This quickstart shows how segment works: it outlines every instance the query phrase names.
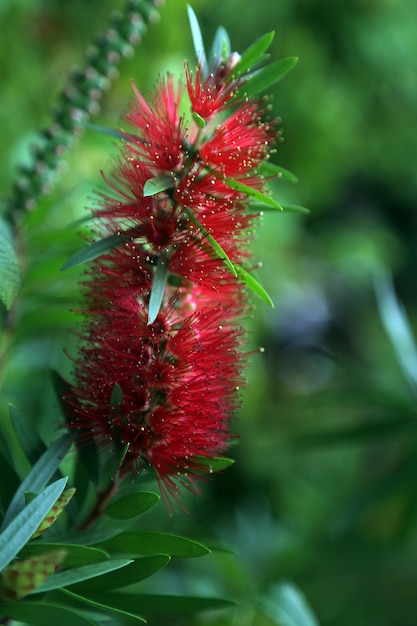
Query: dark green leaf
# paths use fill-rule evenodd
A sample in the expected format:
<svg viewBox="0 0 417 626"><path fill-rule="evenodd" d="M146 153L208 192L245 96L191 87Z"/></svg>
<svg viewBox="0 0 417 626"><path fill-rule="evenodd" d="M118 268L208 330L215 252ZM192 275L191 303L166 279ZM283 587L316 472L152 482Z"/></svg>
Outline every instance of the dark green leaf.
<svg viewBox="0 0 417 626"><path fill-rule="evenodd" d="M97 623L88 618L79 611L69 607L61 606L59 604L46 601L38 602L19 601L15 603L7 603L2 606L1 610L1 614L8 618L34 626L97 626Z"/></svg>
<svg viewBox="0 0 417 626"><path fill-rule="evenodd" d="M153 323L157 317L162 304L168 273L168 262L165 255L161 254L158 259L158 260L153 277L152 286L149 303L148 318L147 324L149 325Z"/></svg>
<svg viewBox="0 0 417 626"><path fill-rule="evenodd" d="M237 273L232 262L226 253L220 245L212 236L193 214L191 211L187 210L187 214L189 218L192 222L200 231L210 244L218 257L223 261L234 276L237 277Z"/></svg>
<svg viewBox="0 0 417 626"><path fill-rule="evenodd" d="M229 467L235 463L235 460L229 458L219 457L213 457L209 458L195 455L190 460L191 464L195 462L199 466L209 469L210 472L219 472Z"/></svg>
<svg viewBox="0 0 417 626"><path fill-rule="evenodd" d="M190 5L187 5L187 9L191 30L193 42L194 47L197 60L200 63L204 76L207 76L208 70L208 66L203 39L201 31L197 17L194 11Z"/></svg>
<svg viewBox="0 0 417 626"><path fill-rule="evenodd" d="M218 59L226 60L231 54L231 49L230 38L227 32L224 27L220 26L217 30L215 34L210 54L210 61Z"/></svg>
<svg viewBox="0 0 417 626"><path fill-rule="evenodd" d="M107 592L104 597L107 605L134 613L139 612L146 615L178 613L194 613L202 611L225 609L233 607L234 603L224 599L205 597L175 596L171 595L148 595ZM88 596L98 602L102 601L103 596L100 594Z"/></svg>
<svg viewBox="0 0 417 626"><path fill-rule="evenodd" d="M125 559L116 559L114 560L110 560L100 563L92 564L66 570L59 572L50 576L40 585L35 589L34 593L40 593L69 586L84 580L105 574L109 572L113 572L128 565L133 561Z"/></svg>
<svg viewBox="0 0 417 626"><path fill-rule="evenodd" d="M180 557L185 558L202 556L210 552L204 545L195 541L175 535L150 531L126 531L106 541L102 542L102 546L106 549L117 551L121 553L144 555L166 554L172 557Z"/></svg>
<svg viewBox="0 0 417 626"><path fill-rule="evenodd" d="M110 235L92 243L76 253L65 262L61 267L61 271L67 270L75 267L90 261L122 245L128 241L132 240L132 236L122 232Z"/></svg>
<svg viewBox="0 0 417 626"><path fill-rule="evenodd" d="M225 178L224 181L229 187L237 191L244 193L269 206L282 211L283 209L281 205L279 204L269 196L251 187L240 182L229 178Z"/></svg>
<svg viewBox="0 0 417 626"><path fill-rule="evenodd" d="M274 304L272 300L269 295L259 282L254 278L255 277L242 267L236 264L235 265L239 280L245 283L250 290L260 298L267 304L273 308L274 308Z"/></svg>
<svg viewBox="0 0 417 626"><path fill-rule="evenodd" d="M99 563L108 560L108 555L104 550L78 545L61 543L41 542L29 542L20 552L18 557L27 558L48 552L59 550L65 550L66 554L64 565L67 567L77 567Z"/></svg>
<svg viewBox="0 0 417 626"><path fill-rule="evenodd" d="M110 401L110 407L114 408L115 407L123 406L124 404L124 396L123 391L119 384L115 383L112 390Z"/></svg>
<svg viewBox="0 0 417 626"><path fill-rule="evenodd" d="M0 455L0 476L7 476L7 480L0 481L0 510L2 514L4 513L20 484L20 480L14 469L10 464L3 452L1 450Z"/></svg>
<svg viewBox="0 0 417 626"><path fill-rule="evenodd" d="M1 528L5 528L10 521L22 510L25 505L25 500L24 495L26 491L38 493L51 478L61 463L63 458L69 449L74 439L74 433L70 433L61 437L52 444L34 465L19 487L14 496L5 515Z"/></svg>
<svg viewBox="0 0 417 626"><path fill-rule="evenodd" d="M298 178L291 172L282 167L269 162L270 161L264 161L257 169L258 173L267 177L275 177L285 179L293 183L298 183Z"/></svg>
<svg viewBox="0 0 417 626"><path fill-rule="evenodd" d="M247 80L237 90L232 99L235 100L245 97L249 98L254 96L268 88L278 81L283 78L298 61L298 57L288 57L274 62L249 76Z"/></svg>
<svg viewBox="0 0 417 626"><path fill-rule="evenodd" d="M146 197L152 196L160 192L164 191L173 187L173 176L170 174L164 173L152 178L147 180L144 185L143 190L143 196Z"/></svg>
<svg viewBox="0 0 417 626"><path fill-rule="evenodd" d="M262 57L265 51L268 49L272 42L275 34L273 30L261 37L256 41L246 50L242 54L240 60L234 68L231 75L233 77L241 75L256 64Z"/></svg>
<svg viewBox="0 0 417 626"><path fill-rule="evenodd" d="M28 418L17 408L11 405L9 407L9 411L13 426L20 444L27 458L31 465L35 464L41 455L46 452L46 447Z"/></svg>
<svg viewBox="0 0 417 626"><path fill-rule="evenodd" d="M171 558L166 555L155 555L153 556L145 557L138 559L120 570L116 576L111 573L106 574L72 586L71 590L82 595L126 587L137 583L149 577L167 565Z"/></svg>
<svg viewBox="0 0 417 626"><path fill-rule="evenodd" d="M12 244L2 228L0 231L0 301L8 311L11 307L20 287L20 267ZM0 221L0 226L3 224Z"/></svg>
<svg viewBox="0 0 417 626"><path fill-rule="evenodd" d="M102 133L120 140L128 141L133 143L137 143L137 137L128 133L115 129L111 129L98 125L88 122L84 122L82 125L89 129Z"/></svg>
<svg viewBox="0 0 417 626"><path fill-rule="evenodd" d="M22 509L17 515L12 518L10 522L0 535L0 573L19 552L31 537L57 500L66 486L67 479L63 478L51 484L29 504Z"/></svg>
<svg viewBox="0 0 417 626"><path fill-rule="evenodd" d="M95 607L104 610L108 612L109 610L136 620L146 623L146 620L137 614L128 611L118 607L112 606L108 603L104 603L102 599L103 598L102 594L94 598L89 598L72 592L66 589L59 589L60 593L80 603ZM108 592L103 596L107 599Z"/></svg>
<svg viewBox="0 0 417 626"><path fill-rule="evenodd" d="M277 626L319 626L318 622L312 611L308 605L303 595L294 585L286 583L278 584L271 588L267 594L261 601L261 608L266 615L272 619Z"/></svg>
<svg viewBox="0 0 417 626"><path fill-rule="evenodd" d="M109 517L117 519L129 519L138 516L150 508L159 500L159 496L157 494L150 492L140 492L126 495L119 499L109 504L105 510L104 514Z"/></svg>

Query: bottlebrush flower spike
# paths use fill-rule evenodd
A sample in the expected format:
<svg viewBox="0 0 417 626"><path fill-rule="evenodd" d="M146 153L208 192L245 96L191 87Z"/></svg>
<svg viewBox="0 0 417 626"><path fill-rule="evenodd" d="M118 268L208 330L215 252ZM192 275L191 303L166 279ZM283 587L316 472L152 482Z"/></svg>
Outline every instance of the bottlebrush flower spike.
<svg viewBox="0 0 417 626"><path fill-rule="evenodd" d="M75 362L73 392L65 394L68 427L80 430L79 440L127 448L119 476L153 467L168 507L180 497L180 485L196 490L196 481L209 473L208 460L224 453L231 438L231 424L240 403L245 336L243 321L250 306L246 286L257 282L242 266L252 265L248 244L257 216L250 211L251 189L256 190L258 199L265 191L265 181L258 168L268 158L279 136L275 122L267 121L265 101L254 98L233 99L237 89L251 78L247 75L248 53L243 55L245 77L239 71L239 56L234 53L227 58L217 53L210 62L207 78L198 64L194 79L187 63L185 67L186 89L175 85L172 76L160 80L148 101L134 87L135 97L126 118L134 130L122 134L121 151L111 176L105 178L110 191L101 194L93 213L96 219L95 239L114 237L114 247L92 261L85 283L85 318L81 348ZM187 95L193 115L188 120L184 114L183 100ZM233 188L231 178L245 183ZM252 46L249 57L256 61Z"/></svg>

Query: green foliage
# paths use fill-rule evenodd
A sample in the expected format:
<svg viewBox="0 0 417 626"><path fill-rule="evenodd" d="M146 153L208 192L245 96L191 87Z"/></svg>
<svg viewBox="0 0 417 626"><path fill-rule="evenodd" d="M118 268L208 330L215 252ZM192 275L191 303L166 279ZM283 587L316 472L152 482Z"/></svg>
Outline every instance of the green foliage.
<svg viewBox="0 0 417 626"><path fill-rule="evenodd" d="M9 311L19 290L20 286L20 270L18 260L12 245L7 234L4 221L0 221L0 302Z"/></svg>

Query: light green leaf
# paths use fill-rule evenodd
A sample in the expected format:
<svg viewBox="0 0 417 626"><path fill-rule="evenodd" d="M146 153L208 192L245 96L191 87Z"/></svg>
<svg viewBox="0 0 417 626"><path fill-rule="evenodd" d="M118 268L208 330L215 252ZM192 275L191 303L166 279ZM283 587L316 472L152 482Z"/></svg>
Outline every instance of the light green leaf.
<svg viewBox="0 0 417 626"><path fill-rule="evenodd" d="M235 264L235 266L239 279L246 284L249 289L271 307L274 308L274 304L272 300L269 295L259 282L255 279L253 275L239 265Z"/></svg>
<svg viewBox="0 0 417 626"><path fill-rule="evenodd" d="M248 76L247 80L239 87L231 100L236 100L245 97L249 98L258 94L271 86L285 76L298 61L298 57L288 57L277 61Z"/></svg>
<svg viewBox="0 0 417 626"><path fill-rule="evenodd" d="M31 465L35 464L41 455L46 452L46 447L30 421L19 409L12 405L9 405L9 413L19 442L27 458Z"/></svg>
<svg viewBox="0 0 417 626"><path fill-rule="evenodd" d="M149 325L153 323L157 317L161 307L168 275L168 261L165 255L161 254L158 259L153 277L152 286L149 303L148 318L147 324Z"/></svg>
<svg viewBox="0 0 417 626"><path fill-rule="evenodd" d="M75 600L80 603L85 604L104 610L108 612L109 610L136 620L146 623L146 620L140 616L134 613L128 611L123 608L119 608L114 606L109 605L109 603L103 603L102 594L101 594L93 599L72 592L66 589L60 589L59 592L71 599ZM105 595L106 600L107 598L108 592Z"/></svg>
<svg viewBox="0 0 417 626"><path fill-rule="evenodd" d="M110 560L100 563L92 564L66 570L56 573L49 577L40 585L35 589L34 593L41 593L69 586L78 582L114 571L129 565L132 561L125 559L116 559L114 560Z"/></svg>
<svg viewBox="0 0 417 626"><path fill-rule="evenodd" d="M196 455L190 458L190 464L195 463L199 466L209 469L210 472L219 472L229 467L235 463L235 460L233 459L222 457L213 457L209 458ZM191 472L190 468L188 471Z"/></svg>
<svg viewBox="0 0 417 626"><path fill-rule="evenodd" d="M217 59L221 59L224 61L230 56L231 52L231 47L230 38L227 31L221 26L217 28L215 35L210 53L210 61Z"/></svg>
<svg viewBox="0 0 417 626"><path fill-rule="evenodd" d="M117 139L134 143L138 143L138 140L135 136L116 129L111 129L98 125L88 122L83 122L82 125L89 129L102 133Z"/></svg>
<svg viewBox="0 0 417 626"><path fill-rule="evenodd" d="M20 287L20 269L16 254L12 245L3 228L0 231L0 301L8 311L11 307ZM2 227L3 222L0 222L0 227Z"/></svg>
<svg viewBox="0 0 417 626"><path fill-rule="evenodd" d="M311 212L308 208L297 205L289 204L283 204L282 207L284 211L289 212L293 212L307 214Z"/></svg>
<svg viewBox="0 0 417 626"><path fill-rule="evenodd" d="M270 161L264 161L257 169L258 173L268 177L276 177L280 178L285 179L293 183L298 183L298 179L295 174L286 169L282 167L269 162Z"/></svg>
<svg viewBox="0 0 417 626"><path fill-rule="evenodd" d="M101 543L104 549L114 550L122 553L144 555L166 554L172 557L189 558L202 556L211 552L208 548L200 543L186 538L175 535L151 531L126 531Z"/></svg>
<svg viewBox="0 0 417 626"><path fill-rule="evenodd" d="M138 516L153 506L160 498L157 494L150 492L140 492L126 495L108 505L104 512L106 516L116 519L130 519Z"/></svg>
<svg viewBox="0 0 417 626"><path fill-rule="evenodd" d="M236 277L237 275L234 265L226 253L220 245L199 221L189 209L186 212L191 222L196 226L211 245L217 256L223 261L234 276Z"/></svg>
<svg viewBox="0 0 417 626"><path fill-rule="evenodd" d="M187 5L187 11L192 35L193 43L197 60L200 63L204 76L207 76L208 70L208 66L206 54L202 35L198 20L196 15L194 11L190 5Z"/></svg>
<svg viewBox="0 0 417 626"><path fill-rule="evenodd" d="M138 559L120 570L116 576L111 573L100 576L72 586L70 590L83 595L87 595L91 593L100 592L122 588L135 584L151 576L169 563L170 557L166 555L155 555Z"/></svg>
<svg viewBox="0 0 417 626"><path fill-rule="evenodd" d="M119 233L113 234L103 238L90 244L86 247L76 253L65 262L61 267L61 271L68 270L90 261L122 245L127 242L132 240L132 236L126 233L121 232Z"/></svg>
<svg viewBox="0 0 417 626"><path fill-rule="evenodd" d="M46 601L38 602L21 601L15 602L4 603L1 609L1 614L5 617L27 624L34 626L98 626L96 622L88 618L81 612L69 607Z"/></svg>
<svg viewBox="0 0 417 626"><path fill-rule="evenodd" d="M303 595L294 585L287 583L283 583L273 586L266 596L261 602L261 608L265 614L271 618L277 626L319 626L319 623L308 605Z"/></svg>
<svg viewBox="0 0 417 626"><path fill-rule="evenodd" d="M28 541L31 537L61 494L65 487L67 479L63 478L51 484L41 493L18 513L10 522L0 535L0 573L5 568Z"/></svg>
<svg viewBox="0 0 417 626"><path fill-rule="evenodd" d="M224 181L229 187L237 191L244 193L269 206L279 210L283 210L281 205L267 195L251 187L233 179L229 178L225 178Z"/></svg>
<svg viewBox="0 0 417 626"><path fill-rule="evenodd" d="M256 64L261 59L264 52L268 49L272 42L275 34L273 30L258 39L246 50L242 54L240 60L234 68L232 72L231 76L235 77L241 75Z"/></svg>
<svg viewBox="0 0 417 626"><path fill-rule="evenodd" d="M19 552L19 557L24 558L28 558L56 550L65 550L66 554L64 565L67 567L77 567L99 563L108 560L108 555L104 550L83 546L63 543L41 542L30 542Z"/></svg>
<svg viewBox="0 0 417 626"><path fill-rule="evenodd" d="M143 188L143 196L146 197L152 196L160 192L164 191L173 187L174 182L172 174L163 173L146 181Z"/></svg>
<svg viewBox="0 0 417 626"><path fill-rule="evenodd" d="M204 129L206 125L206 122L202 116L201 116L197 113L193 111L192 114L192 116L197 125L200 129Z"/></svg>
<svg viewBox="0 0 417 626"><path fill-rule="evenodd" d="M57 440L46 451L35 464L25 478L16 492L6 512L1 528L4 529L9 523L25 506L25 500L24 496L25 492L31 492L38 493L51 478L61 463L63 458L73 442L75 435L74 433L68 433Z"/></svg>

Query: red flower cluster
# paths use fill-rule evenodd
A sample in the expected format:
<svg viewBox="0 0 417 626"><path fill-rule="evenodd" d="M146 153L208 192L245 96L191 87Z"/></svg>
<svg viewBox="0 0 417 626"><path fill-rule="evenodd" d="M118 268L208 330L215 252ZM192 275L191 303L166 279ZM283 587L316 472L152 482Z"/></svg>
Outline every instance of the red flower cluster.
<svg viewBox="0 0 417 626"><path fill-rule="evenodd" d="M171 76L159 82L149 102L134 88L136 97L126 117L135 130L125 136L122 149L109 183L111 190L102 195L95 214L98 236L120 235L121 244L92 262L85 285L86 318L82 347L75 363L75 383L69 427L80 429L85 440L92 437L102 444L113 442L129 446L124 462L129 471L154 467L163 495L178 498L180 484L195 488L195 480L210 469L206 460L223 453L230 438L230 425L239 402L244 336L242 320L248 306L245 288L213 247L213 238L232 262L245 265L249 258L247 244L255 215L248 213L248 196L227 184L230 177L262 191L264 181L255 169L267 158L276 139L276 130L265 119L264 105L254 100L236 102L237 79L232 78L227 62L219 62L206 79L198 66L194 77L186 66L186 89L175 87ZM159 312L150 317L151 292L156 289L164 289ZM188 93L196 122L181 115L181 102ZM155 193L145 193L146 182L166 181Z"/></svg>

